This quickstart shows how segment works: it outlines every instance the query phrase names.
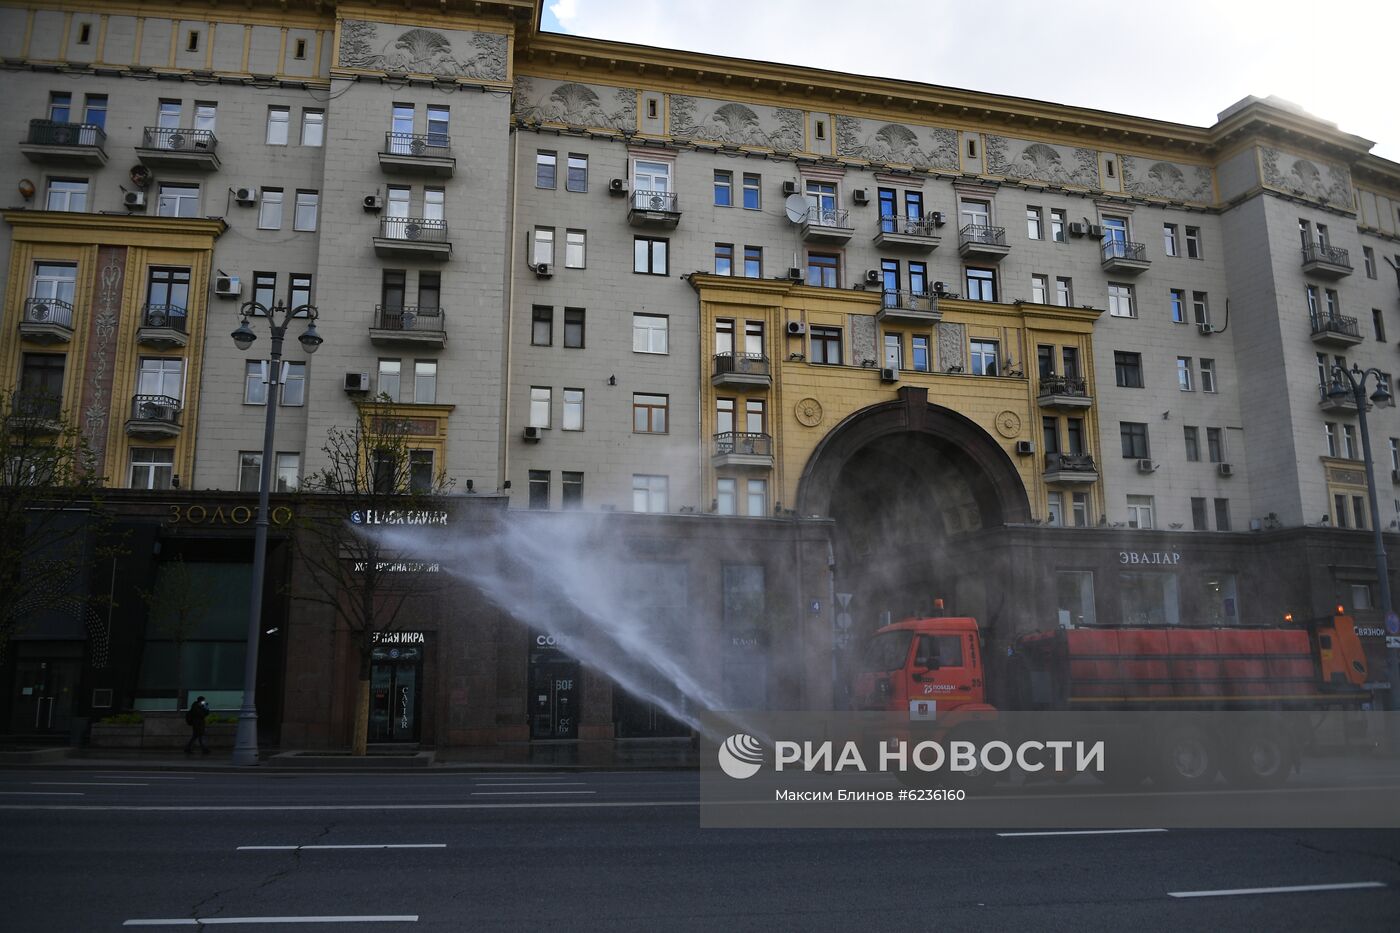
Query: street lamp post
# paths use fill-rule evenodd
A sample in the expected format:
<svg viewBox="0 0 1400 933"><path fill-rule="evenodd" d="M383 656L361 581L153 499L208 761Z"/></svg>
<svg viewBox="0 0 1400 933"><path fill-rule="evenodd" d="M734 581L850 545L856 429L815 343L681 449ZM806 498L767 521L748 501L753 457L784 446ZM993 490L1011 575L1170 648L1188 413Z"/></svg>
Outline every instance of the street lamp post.
<svg viewBox="0 0 1400 933"><path fill-rule="evenodd" d="M269 518L269 502L274 454L274 436L283 341L288 324L293 317L303 316L308 319L307 329L298 339L307 354L313 354L323 341L315 329L317 309L307 303L288 310L279 299L271 310L257 301L245 302L241 308L242 320L231 336L239 350L247 350L257 338L249 323L252 316L261 315L267 318L271 335L271 357L268 370L265 425L260 474L259 501L255 530L254 556L246 650L243 699L240 711L232 762L239 765L256 765L258 761L257 718L255 697Z"/></svg>
<svg viewBox="0 0 1400 933"><path fill-rule="evenodd" d="M1388 573L1388 564L1379 513L1372 452L1366 414L1367 401L1366 384L1368 379L1374 379L1376 387L1369 400L1379 404L1389 402L1392 397L1387 376L1374 367L1363 371L1355 363L1350 370L1335 364L1332 370L1332 383L1327 394L1331 399L1342 399L1349 395L1353 398L1357 407L1367 484L1381 607L1383 619L1388 619L1393 610ZM1388 640L1386 651L1389 686L1387 708L1393 711L1400 709L1400 651Z"/></svg>

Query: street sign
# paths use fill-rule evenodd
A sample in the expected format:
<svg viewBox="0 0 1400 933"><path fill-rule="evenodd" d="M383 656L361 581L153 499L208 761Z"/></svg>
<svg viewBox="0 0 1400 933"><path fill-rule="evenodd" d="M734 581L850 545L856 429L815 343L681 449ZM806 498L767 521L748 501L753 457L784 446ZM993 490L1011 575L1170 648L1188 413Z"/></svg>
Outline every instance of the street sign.
<svg viewBox="0 0 1400 933"><path fill-rule="evenodd" d="M849 630L853 624L853 620L850 614L844 611L837 613L835 620L835 625L840 630Z"/></svg>
<svg viewBox="0 0 1400 933"><path fill-rule="evenodd" d="M847 610L854 594L848 593L836 593L835 596L842 611Z"/></svg>
<svg viewBox="0 0 1400 933"><path fill-rule="evenodd" d="M1400 615L1391 610L1385 617L1385 625L1387 632L1391 635L1400 635Z"/></svg>
<svg viewBox="0 0 1400 933"><path fill-rule="evenodd" d="M1400 636L1391 635L1386 637L1386 648L1389 650L1393 649L1400 650Z"/></svg>

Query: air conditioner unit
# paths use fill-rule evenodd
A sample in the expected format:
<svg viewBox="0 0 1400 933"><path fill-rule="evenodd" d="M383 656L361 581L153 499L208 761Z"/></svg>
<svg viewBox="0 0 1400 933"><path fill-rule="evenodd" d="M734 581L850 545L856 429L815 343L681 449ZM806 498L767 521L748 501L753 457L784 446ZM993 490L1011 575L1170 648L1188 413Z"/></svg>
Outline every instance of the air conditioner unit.
<svg viewBox="0 0 1400 933"><path fill-rule="evenodd" d="M1025 456L1034 454L1034 442L1027 440L1016 441L1015 450L1017 455Z"/></svg>
<svg viewBox="0 0 1400 933"><path fill-rule="evenodd" d="M855 188L852 193L853 204L864 205L869 203L869 198L868 189L862 188Z"/></svg>
<svg viewBox="0 0 1400 933"><path fill-rule="evenodd" d="M257 195L257 188L242 187L236 189L234 195L235 202L241 205L251 205L255 203Z"/></svg>
<svg viewBox="0 0 1400 933"><path fill-rule="evenodd" d="M215 278L215 294L220 297L235 298L241 296L241 282L238 276L220 275Z"/></svg>
<svg viewBox="0 0 1400 933"><path fill-rule="evenodd" d="M1088 225L1078 222L1071 222L1068 226L1068 231L1071 236L1080 237L1085 236L1089 231Z"/></svg>
<svg viewBox="0 0 1400 933"><path fill-rule="evenodd" d="M892 367L885 367L880 369L880 378L882 383L893 383L899 381L899 369Z"/></svg>
<svg viewBox="0 0 1400 933"><path fill-rule="evenodd" d="M179 133L171 133L166 138L166 148L173 150L180 150L184 148L187 141L184 135Z"/></svg>
<svg viewBox="0 0 1400 933"><path fill-rule="evenodd" d="M865 275L865 283L868 285L879 285L882 281L882 273L878 270L871 269L867 271Z"/></svg>
<svg viewBox="0 0 1400 933"><path fill-rule="evenodd" d="M344 374L344 390L349 393L368 393L370 388L370 376L368 372L348 372Z"/></svg>
<svg viewBox="0 0 1400 933"><path fill-rule="evenodd" d="M366 211L377 212L383 208L383 197L377 195L368 195L364 197L362 203L363 207Z"/></svg>
<svg viewBox="0 0 1400 933"><path fill-rule="evenodd" d="M946 215L940 211L935 211L930 215L933 225L940 228L946 224Z"/></svg>
<svg viewBox="0 0 1400 933"><path fill-rule="evenodd" d="M804 271L799 267L792 267L788 269L787 278L795 282L802 282L805 278Z"/></svg>
<svg viewBox="0 0 1400 933"><path fill-rule="evenodd" d="M1088 227L1088 232L1090 236L1097 238L1102 238L1105 233L1103 225L1091 224Z"/></svg>
<svg viewBox="0 0 1400 933"><path fill-rule="evenodd" d="M789 321L787 324L787 334L790 336L803 336L806 332L806 324L800 321Z"/></svg>
<svg viewBox="0 0 1400 933"><path fill-rule="evenodd" d="M932 294L936 296L942 296L945 292L945 284L941 281L934 281L932 289Z"/></svg>
<svg viewBox="0 0 1400 933"><path fill-rule="evenodd" d="M1201 323L1197 325L1200 333L1205 336L1212 336L1215 332L1212 324L1208 323Z"/></svg>
<svg viewBox="0 0 1400 933"><path fill-rule="evenodd" d="M1233 469L1231 464L1226 462L1218 463L1218 471L1220 476L1225 477L1229 477L1233 475Z"/></svg>
<svg viewBox="0 0 1400 933"><path fill-rule="evenodd" d="M143 191L128 191L124 193L123 204L129 210L144 210L146 207L146 193Z"/></svg>
<svg viewBox="0 0 1400 933"><path fill-rule="evenodd" d="M526 426L522 432L522 438L525 442L534 443L539 442L542 436L542 429L537 426Z"/></svg>
<svg viewBox="0 0 1400 933"><path fill-rule="evenodd" d="M544 279L552 277L552 269L549 263L542 262L536 264L533 270L538 278Z"/></svg>
<svg viewBox="0 0 1400 933"><path fill-rule="evenodd" d="M1142 473L1151 473L1156 470L1156 466L1151 459L1139 459L1137 462L1137 470Z"/></svg>
<svg viewBox="0 0 1400 933"><path fill-rule="evenodd" d="M790 196L798 193L798 183L795 181L789 180L783 182L782 188L784 196Z"/></svg>
<svg viewBox="0 0 1400 933"><path fill-rule="evenodd" d="M609 183L609 192L614 196L626 194L627 188L625 179L619 178L613 178Z"/></svg>

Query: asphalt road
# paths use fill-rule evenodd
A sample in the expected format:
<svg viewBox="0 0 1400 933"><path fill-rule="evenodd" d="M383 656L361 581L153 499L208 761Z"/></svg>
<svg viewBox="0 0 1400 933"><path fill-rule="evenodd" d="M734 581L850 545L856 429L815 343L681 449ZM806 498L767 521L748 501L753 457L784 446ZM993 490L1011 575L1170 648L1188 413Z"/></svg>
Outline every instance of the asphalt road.
<svg viewBox="0 0 1400 933"><path fill-rule="evenodd" d="M1400 913L1400 831L1166 831L1080 835L1012 835L1003 830L720 830L699 828L696 775L676 772L578 773L247 774L65 769L0 771L0 929L68 933L138 929L441 931L790 930L1395 930Z"/></svg>

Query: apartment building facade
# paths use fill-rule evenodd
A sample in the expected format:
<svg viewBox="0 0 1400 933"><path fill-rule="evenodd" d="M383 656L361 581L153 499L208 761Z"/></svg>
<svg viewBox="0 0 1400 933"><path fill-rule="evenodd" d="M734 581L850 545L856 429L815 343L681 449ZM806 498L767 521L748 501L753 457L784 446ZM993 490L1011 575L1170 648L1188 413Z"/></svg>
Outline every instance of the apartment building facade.
<svg viewBox="0 0 1400 933"><path fill-rule="evenodd" d="M1356 407L1328 394L1334 365L1392 370L1400 326L1400 167L1370 154L1371 143L1277 100L1245 99L1201 128L936 86L560 36L539 31L540 3L256 3L199 10L159 3L16 3L0 8L7 125L18 142L0 154L18 188L0 231L7 254L0 379L23 399L44 397L101 449L104 477L156 534L230 586L242 578L259 465L268 376L256 346L237 352L227 337L247 302L315 306L324 343L314 360L294 349L281 376L275 490L293 507L298 478L324 465L323 439L367 398L387 395L414 426L420 465L515 511L594 512L688 568L686 589L719 621L694 649L719 653L784 641L724 635L744 627L725 617L752 578L730 565L762 566L768 583L804 581L782 600L838 701L848 647L887 614L926 611L935 597L979 617L994 643L1051 624L1242 624L1318 614L1342 601L1378 630ZM535 671L570 662L485 635L497 619L425 621L444 658L408 676L439 710L412 737L454 743L558 735L557 716L536 729L527 698ZM348 660L318 661L334 621L287 605L285 669L312 669L282 715L296 741L336 742L346 721L317 709L317 697L345 689ZM585 689L567 737L672 728L616 691ZM1392 403L1368 411L1383 526L1400 520L1400 419ZM499 673L464 686L452 644L489 644ZM30 658L85 656L81 636L31 639ZM169 684L103 685L125 703L166 701ZM794 673L733 702L777 704ZM268 592L295 583L295 559ZM159 555L132 573L153 580Z"/></svg>

